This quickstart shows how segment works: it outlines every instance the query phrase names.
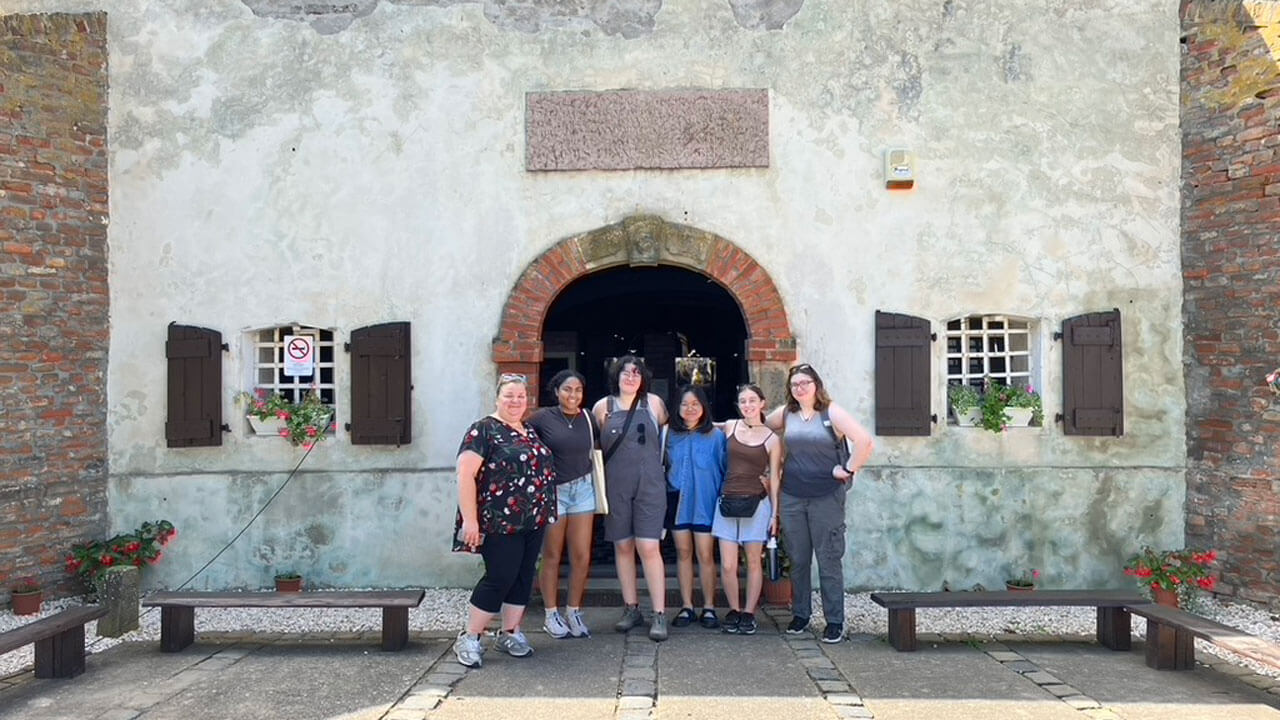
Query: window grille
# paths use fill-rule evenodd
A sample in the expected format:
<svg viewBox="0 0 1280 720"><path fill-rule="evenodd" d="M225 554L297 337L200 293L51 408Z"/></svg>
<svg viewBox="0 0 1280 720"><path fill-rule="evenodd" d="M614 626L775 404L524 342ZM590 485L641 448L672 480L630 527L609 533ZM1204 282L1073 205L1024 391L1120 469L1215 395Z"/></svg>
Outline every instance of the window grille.
<svg viewBox="0 0 1280 720"><path fill-rule="evenodd" d="M947 322L946 341L947 385L969 385L981 391L985 378L989 376L993 381L1009 386L1031 387L1032 359L1032 329L1030 321L999 315L972 315Z"/></svg>
<svg viewBox="0 0 1280 720"><path fill-rule="evenodd" d="M293 402L300 402L314 386L322 402L331 407L335 405L336 395L335 372L335 345L333 331L299 326L284 326L261 330L254 333L254 389L264 389L269 393L276 392ZM284 371L284 337L288 335L307 335L312 337L316 351L316 373L308 376L285 376Z"/></svg>

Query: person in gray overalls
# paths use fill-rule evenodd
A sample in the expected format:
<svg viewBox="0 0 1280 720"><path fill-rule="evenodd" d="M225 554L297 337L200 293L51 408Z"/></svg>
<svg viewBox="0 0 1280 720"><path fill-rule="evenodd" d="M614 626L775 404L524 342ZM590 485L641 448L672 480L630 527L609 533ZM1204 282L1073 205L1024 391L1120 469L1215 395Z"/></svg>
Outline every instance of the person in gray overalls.
<svg viewBox="0 0 1280 720"><path fill-rule="evenodd" d="M622 617L615 627L617 632L626 632L643 624L638 602L636 555L640 558L653 609L649 638L657 642L668 638L665 610L665 570L659 546L666 512L666 481L661 455L661 430L668 418L664 402L656 395L648 392L649 376L642 359L627 354L616 360L609 369L610 395L598 401L592 409L601 431L600 445L605 455L606 492L610 511L603 521L606 539L614 543L616 568L624 603Z"/></svg>

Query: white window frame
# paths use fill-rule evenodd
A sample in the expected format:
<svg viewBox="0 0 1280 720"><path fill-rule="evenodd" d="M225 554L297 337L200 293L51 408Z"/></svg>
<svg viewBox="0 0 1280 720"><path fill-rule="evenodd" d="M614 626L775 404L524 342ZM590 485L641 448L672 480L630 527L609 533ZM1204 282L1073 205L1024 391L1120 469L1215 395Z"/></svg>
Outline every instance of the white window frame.
<svg viewBox="0 0 1280 720"><path fill-rule="evenodd" d="M944 325L946 334L944 348L947 386L967 384L981 391L985 380L988 376L1002 384L1026 387L1039 387L1033 380L1037 376L1040 360L1039 327L1034 319L1011 315L973 313L949 319Z"/></svg>
<svg viewBox="0 0 1280 720"><path fill-rule="evenodd" d="M247 368L247 384L252 394L261 388L268 393L277 392L293 402L300 402L313 387L318 391L324 404L338 410L337 360L340 349L334 330L298 325L282 325L246 331ZM287 335L306 335L312 337L316 351L316 373L309 377L289 377L283 375L283 338ZM321 360L326 354L329 359Z"/></svg>

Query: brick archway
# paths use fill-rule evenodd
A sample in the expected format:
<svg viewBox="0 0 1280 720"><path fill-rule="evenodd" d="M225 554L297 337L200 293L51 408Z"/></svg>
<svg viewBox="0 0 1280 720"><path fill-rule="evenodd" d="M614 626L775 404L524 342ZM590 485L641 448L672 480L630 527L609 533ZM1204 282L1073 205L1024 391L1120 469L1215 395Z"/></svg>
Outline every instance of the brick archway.
<svg viewBox="0 0 1280 720"><path fill-rule="evenodd" d="M538 387L538 370L543 358L542 328L546 314L559 293L573 281L592 272L621 265L642 266L668 265L690 269L710 277L727 290L739 305L747 328L747 359L752 379L762 385L770 397L780 397L786 367L796 359L796 344L780 294L767 272L747 252L720 236L688 226L668 222L658 216L640 215L560 241L529 264L514 286L503 309L500 328L492 346L492 357L498 371L527 374L533 387Z"/></svg>

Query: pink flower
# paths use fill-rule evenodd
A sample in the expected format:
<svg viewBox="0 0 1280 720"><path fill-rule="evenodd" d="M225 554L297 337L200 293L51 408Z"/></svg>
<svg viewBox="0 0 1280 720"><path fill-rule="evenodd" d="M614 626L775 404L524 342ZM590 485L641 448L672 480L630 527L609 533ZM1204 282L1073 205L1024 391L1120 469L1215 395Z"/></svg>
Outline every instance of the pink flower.
<svg viewBox="0 0 1280 720"><path fill-rule="evenodd" d="M301 447L305 450L310 450L314 447L314 443L304 443Z"/></svg>
<svg viewBox="0 0 1280 720"><path fill-rule="evenodd" d="M282 437L286 438L290 437L290 432L287 428L283 428L277 433Z"/></svg>
<svg viewBox="0 0 1280 720"><path fill-rule="evenodd" d="M1032 577L1035 578L1039 578L1042 574L1037 570L1033 569L1032 572Z"/></svg>
<svg viewBox="0 0 1280 720"><path fill-rule="evenodd" d="M286 421L290 419L290 413L284 410L278 410L277 413L277 418L281 420L285 420Z"/></svg>
<svg viewBox="0 0 1280 720"><path fill-rule="evenodd" d="M314 437L318 434L318 430L313 426L308 426L306 429L306 435L309 437Z"/></svg>

